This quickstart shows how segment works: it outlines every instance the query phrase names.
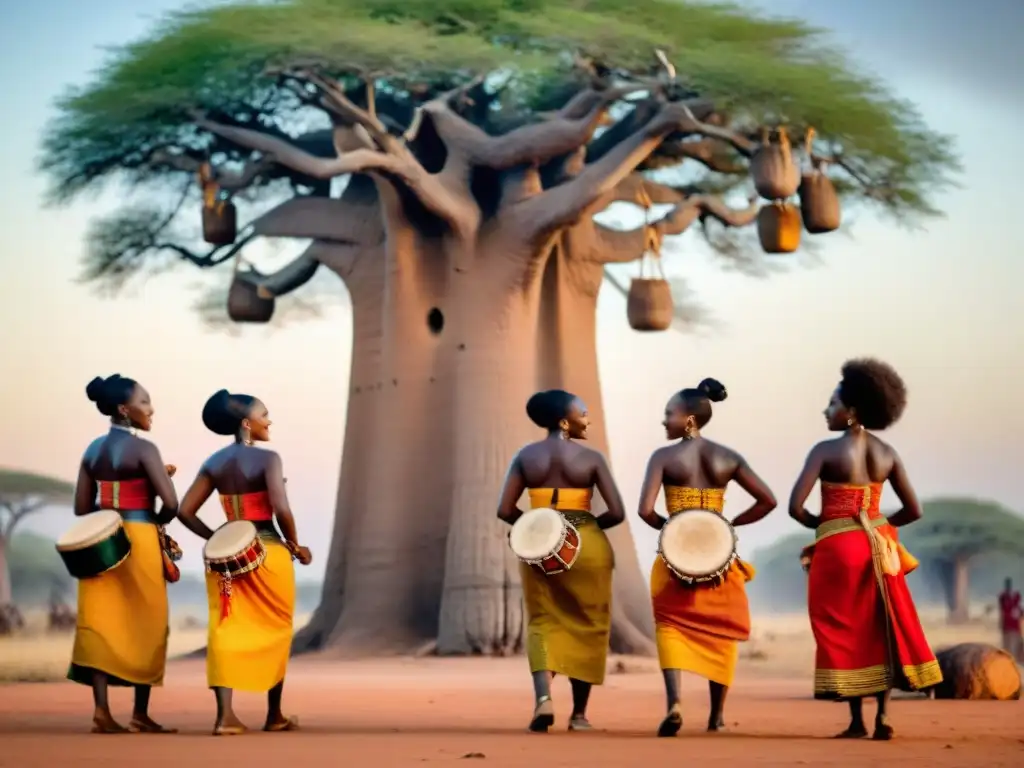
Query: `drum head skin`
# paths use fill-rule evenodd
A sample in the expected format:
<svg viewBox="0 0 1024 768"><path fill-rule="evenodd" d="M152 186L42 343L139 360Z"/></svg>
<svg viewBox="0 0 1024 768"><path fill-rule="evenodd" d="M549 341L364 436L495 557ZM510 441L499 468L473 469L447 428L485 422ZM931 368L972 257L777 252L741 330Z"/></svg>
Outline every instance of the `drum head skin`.
<svg viewBox="0 0 1024 768"><path fill-rule="evenodd" d="M56 545L58 549L74 549L89 546L109 536L121 525L121 516L117 511L109 510L100 510L84 516L57 540Z"/></svg>
<svg viewBox="0 0 1024 768"><path fill-rule="evenodd" d="M665 525L660 538L660 547L662 555L670 564L681 572L696 577L713 574L727 564L735 550L735 536L731 525L719 514L710 510L695 509L673 515Z"/></svg>
<svg viewBox="0 0 1024 768"><path fill-rule="evenodd" d="M513 525L509 540L512 551L521 559L532 560L547 556L553 552L564 532L564 524L561 516L557 511L547 508L537 508L524 513Z"/></svg>
<svg viewBox="0 0 1024 768"><path fill-rule="evenodd" d="M233 556L238 554L248 547L257 536L257 530L251 522L243 520L237 520L228 522L216 530L204 547L203 553L205 559L216 559Z"/></svg>

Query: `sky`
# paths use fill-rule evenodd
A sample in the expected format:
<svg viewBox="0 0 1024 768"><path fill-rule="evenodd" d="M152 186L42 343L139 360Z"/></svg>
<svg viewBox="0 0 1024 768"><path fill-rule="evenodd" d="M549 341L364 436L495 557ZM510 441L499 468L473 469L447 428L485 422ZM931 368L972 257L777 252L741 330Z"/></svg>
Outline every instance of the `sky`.
<svg viewBox="0 0 1024 768"><path fill-rule="evenodd" d="M821 413L846 358L872 354L893 363L905 378L911 395L905 417L889 432L922 498L953 494L990 498L1024 514L1024 424L1016 387L1024 368L1024 230L1018 225L1024 161L1018 149L1024 101L1019 83L1019 30L1024 28L1024 5L1017 0L975 0L970 5L917 0L864 0L854 3L765 0L757 5L834 29L836 43L919 107L932 127L956 136L965 167L960 188L936 200L949 216L928 223L926 231L907 231L861 213L851 234L827 237L815 268L795 268L765 280L720 271L693 233L666 244L670 271L686 276L719 325L697 335L633 333L626 324L624 299L608 286L600 295L598 344L613 467L630 511L635 506L646 458L665 440L659 419L669 394L711 375L727 384L730 398L717 406L706 435L740 450L784 505L763 522L741 530L741 555L799 529L785 514L784 503L809 447L826 436ZM0 85L8 105L0 151L0 231L2 359L0 402L5 403L0 463L73 479L84 447L107 426L83 394L91 377L119 372L142 381L152 393L157 413L152 438L178 470L177 487L182 494L204 458L223 443L200 425L204 399L220 387L258 394L269 406L301 537L318 558L303 577L321 575L331 531L345 413L352 326L343 291L329 293L320 318L278 329L250 328L234 335L206 330L192 309L198 285L227 275L205 276L187 268L148 281L128 296L108 300L75 281L89 219L121 201L109 197L54 210L42 206L45 182L35 171L41 129L53 114L52 101L67 85L84 83L104 58L103 48L137 37L164 10L183 5L169 0L36 0L6 10L0 34ZM56 536L71 523L68 510L51 510L26 521L26 528ZM630 514L642 564L653 562L657 536ZM185 568L201 569L200 544L175 522L171 531L185 547ZM269 264L300 247L289 243L246 252L257 265ZM727 492L727 513L736 514L749 502L741 490ZM202 516L215 523L220 512L211 503Z"/></svg>

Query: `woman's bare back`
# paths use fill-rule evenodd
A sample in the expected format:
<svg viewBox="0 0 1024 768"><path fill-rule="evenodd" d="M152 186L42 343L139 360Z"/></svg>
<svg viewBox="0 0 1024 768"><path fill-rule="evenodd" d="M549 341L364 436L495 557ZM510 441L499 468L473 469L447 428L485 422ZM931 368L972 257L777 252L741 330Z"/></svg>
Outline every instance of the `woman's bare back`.
<svg viewBox="0 0 1024 768"><path fill-rule="evenodd" d="M664 483L667 485L696 488L725 488L733 478L742 460L736 452L720 444L703 438L699 440L685 441L659 449L657 458L661 463Z"/></svg>
<svg viewBox="0 0 1024 768"><path fill-rule="evenodd" d="M596 484L598 471L603 462L601 454L591 449L570 441L546 439L528 445L521 449L517 459L527 488L591 488Z"/></svg>
<svg viewBox="0 0 1024 768"><path fill-rule="evenodd" d="M110 482L140 478L149 479L149 474L144 464L145 453L154 449L153 444L124 430L111 429L110 433L94 440L87 449L83 457L83 464L93 480Z"/></svg>
<svg viewBox="0 0 1024 768"><path fill-rule="evenodd" d="M202 469L211 479L217 491L222 494L230 495L254 493L268 490L266 471L270 461L276 454L270 451L240 444L232 444L218 451L209 457L204 464Z"/></svg>
<svg viewBox="0 0 1024 768"><path fill-rule="evenodd" d="M862 431L858 433L848 433L838 438L820 443L815 450L820 451L821 464L820 481L857 485L865 485L884 482L889 479L896 463L896 455L892 447L869 432Z"/></svg>

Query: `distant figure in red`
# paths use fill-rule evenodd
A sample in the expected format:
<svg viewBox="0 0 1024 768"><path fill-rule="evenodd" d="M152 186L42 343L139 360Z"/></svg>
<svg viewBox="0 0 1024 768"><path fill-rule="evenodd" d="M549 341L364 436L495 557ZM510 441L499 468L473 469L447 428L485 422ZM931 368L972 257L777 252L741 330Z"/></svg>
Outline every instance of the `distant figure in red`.
<svg viewBox="0 0 1024 768"><path fill-rule="evenodd" d="M872 738L886 741L894 736L887 712L891 689L922 690L942 682L941 670L924 634L904 576L919 565L899 543L896 528L919 520L922 511L897 451L868 430L883 430L899 420L907 400L903 381L889 365L875 360L852 360L843 365L841 380L824 412L829 430L841 433L839 437L819 443L811 451L790 496L790 515L815 532L815 543L804 550L803 559L809 569L808 601L811 626L817 643L814 698L849 701L851 722L839 738L862 738L868 735L862 712L863 696L876 696L878 705ZM882 487L888 480L903 508L886 518L879 510ZM803 508L815 484L821 481L821 514L815 517Z"/></svg>
<svg viewBox="0 0 1024 768"><path fill-rule="evenodd" d="M1013 590L1011 579L1006 578L1004 591L1000 594L999 599L1003 648L1007 651L1019 662L1024 663L1024 638L1022 638L1022 610L1020 593Z"/></svg>

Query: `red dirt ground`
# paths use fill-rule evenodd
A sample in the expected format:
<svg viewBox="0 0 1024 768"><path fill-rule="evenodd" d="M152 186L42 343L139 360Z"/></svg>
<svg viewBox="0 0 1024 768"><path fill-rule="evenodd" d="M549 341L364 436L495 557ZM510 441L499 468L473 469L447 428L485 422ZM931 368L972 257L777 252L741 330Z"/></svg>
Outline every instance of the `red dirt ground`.
<svg viewBox="0 0 1024 768"><path fill-rule="evenodd" d="M487 768L528 766L583 768L694 764L711 759L726 759L734 766L819 765L1019 766L1024 755L1024 705L1020 702L940 702L916 699L894 701L892 715L898 739L889 743L829 741L845 724L846 706L810 700L808 680L767 680L742 671L727 704L728 734L703 734L707 703L701 680L688 680L685 695L686 727L676 739L656 739L653 732L664 710L659 675L648 671L611 675L592 697L590 717L599 732L565 733L569 692L565 681L556 681L557 725L549 735L529 734L524 729L532 707L530 687L524 659L338 661L305 657L292 663L285 694L286 712L300 716L301 732L211 738L213 700L204 686L203 662L185 661L170 665L167 686L154 692L152 712L159 721L182 729L178 736L101 736L89 734L90 699L87 689L67 683L0 686L0 766L52 768L60 765L147 768L162 766L303 766L337 765L350 768L457 764L466 759ZM238 714L252 727L262 723L263 697L238 694ZM127 690L114 694L115 714L126 722L130 704Z"/></svg>

